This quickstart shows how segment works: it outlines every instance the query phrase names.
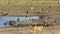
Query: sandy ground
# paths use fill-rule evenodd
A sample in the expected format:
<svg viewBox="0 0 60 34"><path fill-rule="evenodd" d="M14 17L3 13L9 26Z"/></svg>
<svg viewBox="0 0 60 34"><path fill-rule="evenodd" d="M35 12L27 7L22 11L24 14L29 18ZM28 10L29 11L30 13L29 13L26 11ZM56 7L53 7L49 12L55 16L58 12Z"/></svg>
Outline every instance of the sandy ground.
<svg viewBox="0 0 60 34"><path fill-rule="evenodd" d="M22 27L15 29L17 28L1 28L0 30L0 34L60 34L60 26L54 26L52 27L44 27L42 31L39 31L33 32L31 28L27 27Z"/></svg>

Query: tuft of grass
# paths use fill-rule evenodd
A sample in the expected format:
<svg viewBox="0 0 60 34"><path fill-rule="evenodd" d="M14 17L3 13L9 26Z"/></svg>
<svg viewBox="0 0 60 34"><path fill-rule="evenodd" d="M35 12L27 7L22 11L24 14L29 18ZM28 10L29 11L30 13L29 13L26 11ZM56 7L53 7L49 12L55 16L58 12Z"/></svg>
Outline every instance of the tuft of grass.
<svg viewBox="0 0 60 34"><path fill-rule="evenodd" d="M11 1L10 4L13 5L48 5L52 4L53 5L57 5L58 3L58 1Z"/></svg>
<svg viewBox="0 0 60 34"><path fill-rule="evenodd" d="M32 1L25 0L27 1L22 0L24 1L20 0L10 0L10 4L11 5L46 5L53 4L51 5L56 4L58 4L58 1L34 1L30 0ZM7 0L0 0L0 5L8 5L9 3L8 4L9 1Z"/></svg>

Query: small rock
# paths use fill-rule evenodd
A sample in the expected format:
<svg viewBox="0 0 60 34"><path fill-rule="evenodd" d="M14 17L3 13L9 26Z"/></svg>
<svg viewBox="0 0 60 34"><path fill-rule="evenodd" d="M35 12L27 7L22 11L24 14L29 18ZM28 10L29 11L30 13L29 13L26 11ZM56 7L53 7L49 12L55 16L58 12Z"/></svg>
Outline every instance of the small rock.
<svg viewBox="0 0 60 34"><path fill-rule="evenodd" d="M60 1L57 2L60 4Z"/></svg>
<svg viewBox="0 0 60 34"><path fill-rule="evenodd" d="M41 9L38 10L41 11Z"/></svg>
<svg viewBox="0 0 60 34"><path fill-rule="evenodd" d="M34 7L29 8L32 9L34 9Z"/></svg>

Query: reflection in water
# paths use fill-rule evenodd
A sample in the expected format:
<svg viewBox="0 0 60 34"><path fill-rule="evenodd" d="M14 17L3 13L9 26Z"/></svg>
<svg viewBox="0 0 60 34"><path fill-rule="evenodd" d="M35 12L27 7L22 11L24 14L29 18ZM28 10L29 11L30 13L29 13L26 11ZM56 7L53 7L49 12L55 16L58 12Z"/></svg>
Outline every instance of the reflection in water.
<svg viewBox="0 0 60 34"><path fill-rule="evenodd" d="M15 17L5 16L7 17L4 16L0 18L0 28L3 27L7 27L3 25L5 24L2 24L9 21L17 21L17 18L19 18L19 21L27 20L32 19L39 19L39 16L35 16L29 17Z"/></svg>

